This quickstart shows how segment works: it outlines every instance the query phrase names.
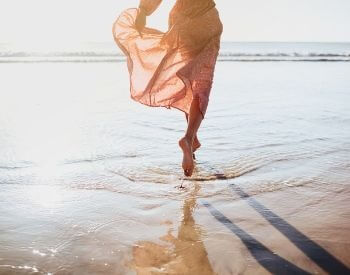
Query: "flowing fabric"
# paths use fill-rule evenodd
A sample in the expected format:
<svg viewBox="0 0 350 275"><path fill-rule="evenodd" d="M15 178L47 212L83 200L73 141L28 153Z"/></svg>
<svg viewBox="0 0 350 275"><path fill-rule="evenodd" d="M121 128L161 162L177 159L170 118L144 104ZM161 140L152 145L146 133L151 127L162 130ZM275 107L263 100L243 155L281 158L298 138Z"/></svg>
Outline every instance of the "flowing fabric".
<svg viewBox="0 0 350 275"><path fill-rule="evenodd" d="M149 28L144 28L140 33L135 27L135 22L140 10L135 8L124 11L115 22L113 28L113 33L115 41L127 57L128 68L130 75L130 91L132 99L149 106L161 106L169 108L173 107L179 109L188 114L193 98L199 98L200 108L203 118L206 112L213 80L215 66L220 45L220 38L222 31L222 25L213 0L177 0L169 16L169 30L165 33ZM141 6L146 9L146 13L151 13L161 1L158 0L141 0Z"/></svg>

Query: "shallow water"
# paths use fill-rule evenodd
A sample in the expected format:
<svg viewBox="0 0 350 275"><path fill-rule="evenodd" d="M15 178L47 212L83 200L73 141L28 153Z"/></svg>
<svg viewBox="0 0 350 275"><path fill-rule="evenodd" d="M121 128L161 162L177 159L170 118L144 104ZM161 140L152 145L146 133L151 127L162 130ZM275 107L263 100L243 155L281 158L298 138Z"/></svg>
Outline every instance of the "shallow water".
<svg viewBox="0 0 350 275"><path fill-rule="evenodd" d="M124 63L0 64L0 224L0 274L209 274L324 273L343 274L350 265L350 186L350 81L350 67L348 63L278 62L219 62L207 114L199 133L202 147L197 154L196 172L191 179L184 178L181 172L181 152L177 145L186 125L184 115L177 110L145 107L130 100L128 92L128 76Z"/></svg>

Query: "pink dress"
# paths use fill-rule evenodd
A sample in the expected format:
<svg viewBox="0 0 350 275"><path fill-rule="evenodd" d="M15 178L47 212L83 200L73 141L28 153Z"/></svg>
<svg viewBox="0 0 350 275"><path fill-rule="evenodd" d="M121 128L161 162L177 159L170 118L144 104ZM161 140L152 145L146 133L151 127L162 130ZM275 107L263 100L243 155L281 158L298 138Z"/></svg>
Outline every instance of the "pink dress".
<svg viewBox="0 0 350 275"><path fill-rule="evenodd" d="M161 106L169 108L173 107L179 109L188 114L193 98L199 98L201 112L204 118L206 112L213 79L215 66L220 46L220 39L222 31L222 25L215 4L212 0L177 0L169 16L169 30L165 33L149 28L144 28L141 33L135 28L135 21L140 9L129 9L123 12L113 25L113 33L115 41L127 57L128 68L130 75L130 91L132 99L149 106ZM141 4L148 14L152 13L162 0L142 0Z"/></svg>

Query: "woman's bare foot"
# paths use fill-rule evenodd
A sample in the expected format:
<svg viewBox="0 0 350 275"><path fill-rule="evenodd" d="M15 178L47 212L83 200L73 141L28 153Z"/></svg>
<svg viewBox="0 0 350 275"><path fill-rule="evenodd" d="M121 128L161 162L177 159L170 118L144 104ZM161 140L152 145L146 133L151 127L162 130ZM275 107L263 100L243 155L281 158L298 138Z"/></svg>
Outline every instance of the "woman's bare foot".
<svg viewBox="0 0 350 275"><path fill-rule="evenodd" d="M196 157L196 156L194 152L196 152L199 147L201 147L201 145L197 137L198 136L196 136L193 141L192 144L192 149L193 153L192 156L195 161Z"/></svg>
<svg viewBox="0 0 350 275"><path fill-rule="evenodd" d="M201 143L199 141L197 136L196 135L192 144L193 152L193 158L195 161L196 157L194 153L198 149L201 147Z"/></svg>
<svg viewBox="0 0 350 275"><path fill-rule="evenodd" d="M182 167L184 171L185 176L191 176L193 172L194 166L194 164L192 154L193 154L192 149L191 142L185 137L183 137L179 142L179 146L180 146L183 152L183 158Z"/></svg>
<svg viewBox="0 0 350 275"><path fill-rule="evenodd" d="M197 151L197 148L198 150L201 146L201 143L199 141L197 136L195 136L195 137L192 144L193 150L193 152Z"/></svg>

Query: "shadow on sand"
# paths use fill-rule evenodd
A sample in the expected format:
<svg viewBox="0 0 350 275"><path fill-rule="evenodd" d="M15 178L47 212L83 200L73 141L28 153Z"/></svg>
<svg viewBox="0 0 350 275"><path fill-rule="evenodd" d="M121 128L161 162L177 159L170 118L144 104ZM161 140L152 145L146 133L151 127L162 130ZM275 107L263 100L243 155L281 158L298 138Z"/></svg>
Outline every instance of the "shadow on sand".
<svg viewBox="0 0 350 275"><path fill-rule="evenodd" d="M350 274L350 269L338 260L327 251L280 217L250 196L237 186L232 183L230 186L234 192L240 196L244 200L273 226L293 243L321 268L325 271L331 274ZM227 227L232 232L241 239L241 240L257 261L269 271L275 274L311 274L275 254L261 243L246 232L236 225L208 202L203 202L202 203L216 219Z"/></svg>
<svg viewBox="0 0 350 275"><path fill-rule="evenodd" d="M209 212L220 222L224 225L232 232L241 239L241 240L253 256L263 267L269 271L274 274L311 274L298 267L286 260L275 254L265 246L245 231L231 221L208 202L202 202L203 205L208 208Z"/></svg>

